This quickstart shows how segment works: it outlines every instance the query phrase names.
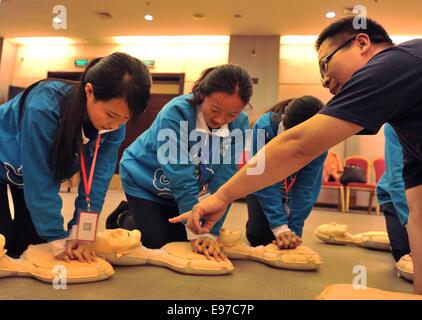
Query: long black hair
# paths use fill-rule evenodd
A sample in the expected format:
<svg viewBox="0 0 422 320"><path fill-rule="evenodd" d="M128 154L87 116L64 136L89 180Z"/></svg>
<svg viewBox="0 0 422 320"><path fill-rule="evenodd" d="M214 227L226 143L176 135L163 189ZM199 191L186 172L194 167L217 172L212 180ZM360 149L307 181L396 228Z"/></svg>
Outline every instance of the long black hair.
<svg viewBox="0 0 422 320"><path fill-rule="evenodd" d="M249 74L246 69L238 65L232 64L226 64L215 67L212 67L204 70L199 79L195 82L192 90L193 98L188 101L194 106L202 104L205 97L217 92L222 92L231 95L236 93L245 105L248 103L252 95L253 89L253 85Z"/></svg>
<svg viewBox="0 0 422 320"><path fill-rule="evenodd" d="M79 153L82 141L82 130L83 120L87 117L85 85L89 82L93 88L93 94L96 100L107 101L114 98L123 98L128 105L131 118L139 116L145 110L150 93L151 81L151 77L148 68L139 60L125 53L117 52L103 58L99 58L92 60L81 77L81 81L72 87L66 94L61 105L61 120L55 136L51 151L50 165L54 173L55 178L58 182L72 175L72 167L75 160L75 156Z"/></svg>

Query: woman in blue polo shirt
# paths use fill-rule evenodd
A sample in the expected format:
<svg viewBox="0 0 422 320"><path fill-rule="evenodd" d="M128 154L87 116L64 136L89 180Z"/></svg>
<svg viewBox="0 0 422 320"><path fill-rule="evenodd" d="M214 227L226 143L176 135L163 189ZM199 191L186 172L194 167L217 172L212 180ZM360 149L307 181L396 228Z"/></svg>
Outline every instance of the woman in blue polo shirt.
<svg viewBox="0 0 422 320"><path fill-rule="evenodd" d="M190 210L197 204L201 197L214 192L236 172L244 144L245 129L249 127L248 118L242 111L248 103L252 94L252 83L248 72L240 66L227 64L205 70L194 86L191 94L184 95L177 97L164 106L149 129L127 148L123 155L120 166L120 173L135 227L142 232L142 241L145 246L151 248L158 248L169 242L191 240L193 250L218 260L224 257L215 239L224 221L224 216L210 233L199 237L192 234L187 234L184 226L171 224L168 219Z"/></svg>
<svg viewBox="0 0 422 320"><path fill-rule="evenodd" d="M319 195L322 182L322 171L326 152L297 172L280 182L254 193L247 197L248 213L248 220L246 228L246 235L252 246L265 245L274 241L281 249L296 248L301 242L302 230L306 219L309 215ZM276 108L272 108L258 119L253 128L253 140L252 150L254 155L277 135L299 124L317 114L325 106L320 100L311 96L304 96L299 98L287 100L279 103ZM264 141L259 141L260 135ZM261 129L263 134L258 134Z"/></svg>
<svg viewBox="0 0 422 320"><path fill-rule="evenodd" d="M94 59L84 72L80 82L73 83L57 80L45 80L37 82L11 100L0 106L0 233L5 235L8 254L12 256L18 256L31 244L49 242L54 255L64 260L77 259L90 262L96 258L91 244L75 239L79 211L88 209L99 214L101 210L107 189L116 166L118 150L125 134L125 124L129 118L137 116L145 109L149 94L151 78L147 67L138 60L124 53L114 53L101 59ZM63 229L62 202L59 193L61 181L75 174L83 163L87 166L88 176L93 163L94 155L98 155L92 181L92 193L85 192L84 183L80 184L78 197L75 202L74 218L68 223L68 230ZM6 184L10 187L14 204L14 219L12 220L8 203Z"/></svg>

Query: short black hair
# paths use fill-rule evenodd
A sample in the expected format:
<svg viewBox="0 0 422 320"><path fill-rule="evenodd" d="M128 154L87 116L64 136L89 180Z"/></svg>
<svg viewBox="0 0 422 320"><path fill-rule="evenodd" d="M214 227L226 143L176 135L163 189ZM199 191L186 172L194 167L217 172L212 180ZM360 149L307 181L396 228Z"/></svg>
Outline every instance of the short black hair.
<svg viewBox="0 0 422 320"><path fill-rule="evenodd" d="M318 52L323 42L328 38L335 38L342 35L349 36L356 35L360 33L367 34L373 43L385 43L391 46L395 45L384 28L378 23L370 18L366 18L367 20L367 29L356 29L353 22L356 17L352 16L337 20L324 29L320 34L316 42L315 47Z"/></svg>

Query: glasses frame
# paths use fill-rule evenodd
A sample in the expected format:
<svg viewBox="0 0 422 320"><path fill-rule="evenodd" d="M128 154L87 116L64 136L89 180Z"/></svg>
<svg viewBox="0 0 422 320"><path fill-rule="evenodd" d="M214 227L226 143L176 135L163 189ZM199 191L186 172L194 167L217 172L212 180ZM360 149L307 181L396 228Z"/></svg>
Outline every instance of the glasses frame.
<svg viewBox="0 0 422 320"><path fill-rule="evenodd" d="M353 36L355 37L349 39L346 41L341 45L330 53L320 60L319 63L320 70L321 82L323 82L328 72L328 64L332 57L339 51L344 48L350 43L356 39L356 36Z"/></svg>

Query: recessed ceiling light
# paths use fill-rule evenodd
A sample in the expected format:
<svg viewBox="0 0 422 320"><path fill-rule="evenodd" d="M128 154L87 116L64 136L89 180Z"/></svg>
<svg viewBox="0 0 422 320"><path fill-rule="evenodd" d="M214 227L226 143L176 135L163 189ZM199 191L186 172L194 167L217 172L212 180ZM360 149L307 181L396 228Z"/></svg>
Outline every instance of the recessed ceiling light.
<svg viewBox="0 0 422 320"><path fill-rule="evenodd" d="M144 16L144 19L147 21L153 21L154 17L151 15L148 14Z"/></svg>
<svg viewBox="0 0 422 320"><path fill-rule="evenodd" d="M204 20L205 16L202 14L196 13L198 14L194 14L193 17L195 20Z"/></svg>
<svg viewBox="0 0 422 320"><path fill-rule="evenodd" d="M111 14L109 12L105 11L101 11L99 12L94 12L95 15L100 19L111 19L113 18Z"/></svg>
<svg viewBox="0 0 422 320"><path fill-rule="evenodd" d="M326 13L326 18L331 19L335 17L336 15L336 13L332 11Z"/></svg>

